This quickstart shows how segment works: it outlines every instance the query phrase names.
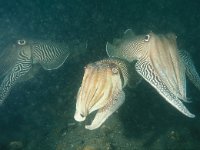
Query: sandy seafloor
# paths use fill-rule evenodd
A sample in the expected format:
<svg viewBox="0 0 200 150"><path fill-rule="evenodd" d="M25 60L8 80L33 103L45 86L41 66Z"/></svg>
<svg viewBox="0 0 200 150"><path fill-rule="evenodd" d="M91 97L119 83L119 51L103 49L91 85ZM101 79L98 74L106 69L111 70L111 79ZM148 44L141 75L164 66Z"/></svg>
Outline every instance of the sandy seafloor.
<svg viewBox="0 0 200 150"><path fill-rule="evenodd" d="M89 63L106 58L105 45L107 41L112 41L113 38L120 37L126 28L131 28L138 34L151 32L160 33L174 32L178 37L178 42L180 49L184 49L190 52L198 72L200 73L200 17L199 10L200 2L196 1L178 0L169 1L161 0L115 0L111 1L77 0L42 0L28 1L18 0L14 1L8 0L7 2L0 0L0 41L1 51L18 39L41 39L66 42L75 41L78 43L87 43L87 52L81 53L75 57L69 57L62 67L56 70L50 71L46 71L41 68L37 69L33 78L15 85L3 106L0 107L0 150L153 150L157 149L162 150L191 150L200 150L200 93L188 80L187 85L188 96L192 101L192 103L186 104L189 110L196 114L196 118L192 119L185 117L164 100L150 85L143 81L135 88L129 87L125 88L126 100L119 110L110 117L99 129L92 131L87 130L83 127L90 122L94 115L88 118L86 122L78 123L73 118L75 110L76 95L81 82L84 71L84 66ZM1 58L1 62L5 58Z"/></svg>

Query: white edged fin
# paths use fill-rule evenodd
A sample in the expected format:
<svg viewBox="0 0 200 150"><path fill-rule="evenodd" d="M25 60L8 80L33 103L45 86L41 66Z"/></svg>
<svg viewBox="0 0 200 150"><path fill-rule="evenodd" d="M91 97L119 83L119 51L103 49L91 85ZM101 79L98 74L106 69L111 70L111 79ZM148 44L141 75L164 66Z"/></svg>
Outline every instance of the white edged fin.
<svg viewBox="0 0 200 150"><path fill-rule="evenodd" d="M48 70L52 70L57 69L62 66L64 62L65 62L69 55L69 53L67 53L63 55L58 58L56 58L49 62L41 61L40 64L42 65L43 69Z"/></svg>
<svg viewBox="0 0 200 150"><path fill-rule="evenodd" d="M33 58L33 62L34 64L38 63L42 65L42 67L46 70L50 70L57 69L62 66L65 61L68 57L70 53L68 45L66 45L62 43L44 42L36 42L31 45L31 49Z"/></svg>
<svg viewBox="0 0 200 150"><path fill-rule="evenodd" d="M116 57L117 52L117 48L113 45L108 42L106 44L106 51L108 56L111 57Z"/></svg>
<svg viewBox="0 0 200 150"><path fill-rule="evenodd" d="M132 29L128 29L124 32L123 39L132 39L136 37L136 36Z"/></svg>
<svg viewBox="0 0 200 150"><path fill-rule="evenodd" d="M167 87L156 73L153 67L149 62L140 60L140 61L137 62L135 66L137 72L148 82L158 91L160 95L164 97L167 102L168 102L178 110L185 115L191 118L194 118L195 116L195 115L189 112L189 111L184 105L179 98L175 96Z"/></svg>

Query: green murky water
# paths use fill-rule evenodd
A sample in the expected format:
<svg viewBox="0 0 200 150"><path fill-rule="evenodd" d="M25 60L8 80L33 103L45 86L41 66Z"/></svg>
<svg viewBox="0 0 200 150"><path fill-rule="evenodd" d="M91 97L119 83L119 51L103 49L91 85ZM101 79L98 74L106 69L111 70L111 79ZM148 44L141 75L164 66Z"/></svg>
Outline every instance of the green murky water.
<svg viewBox="0 0 200 150"><path fill-rule="evenodd" d="M136 88L127 87L125 90L126 94L126 100L122 107L113 115L109 118L101 128L93 131L86 130L83 123L76 123L73 117L75 110L76 95L82 79L84 66L89 63L102 59L106 57L105 46L106 42L121 35L127 28L131 28L138 34L152 31L159 33L174 32L178 37L178 43L180 48L190 52L199 73L200 71L200 41L200 17L199 10L200 2L196 1L176 0L172 1L158 0L115 0L111 1L93 0L40 0L30 1L16 0L15 2L10 0L6 1L0 0L0 41L1 51L15 40L23 38L52 40L64 42L73 41L78 41L78 43L87 43L87 51L75 57L69 58L60 69L52 71L46 71L39 69L33 78L25 82L15 85L6 101L4 105L0 107L0 150L133 150L160 149L164 150L171 149L177 150L200 149L200 93L189 81L187 85L188 98L189 96L193 102L187 105L188 109L197 115L196 119L191 119L184 116L167 103L159 94L144 81Z"/></svg>

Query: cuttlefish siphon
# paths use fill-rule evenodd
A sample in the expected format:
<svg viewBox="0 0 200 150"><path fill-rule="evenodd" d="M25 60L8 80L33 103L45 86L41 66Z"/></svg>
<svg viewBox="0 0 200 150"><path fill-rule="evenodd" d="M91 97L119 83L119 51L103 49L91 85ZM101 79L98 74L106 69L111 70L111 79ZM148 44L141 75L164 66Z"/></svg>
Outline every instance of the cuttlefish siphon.
<svg viewBox="0 0 200 150"><path fill-rule="evenodd" d="M126 30L122 39L115 39L112 44L107 43L106 48L107 53L109 57L115 57L129 61L129 62L136 61L135 68L138 73L149 83L153 86L164 99L185 115L192 118L196 116L189 112L187 108L184 106L183 102L189 102L186 96L186 74L193 83L200 91L200 78L198 74L188 53L184 51L178 49L176 40L176 36L172 33L163 35L161 34L155 34L151 32L146 35L135 35L131 29Z"/></svg>
<svg viewBox="0 0 200 150"><path fill-rule="evenodd" d="M74 116L75 120L79 122L84 121L89 114L96 110L97 110L97 112L94 119L90 125L86 125L85 128L91 130L98 128L105 122L107 118L115 112L123 103L125 99L125 94L123 90L123 88L127 85L128 79L128 73L127 66L124 61L119 60L121 59L116 59L108 58L110 59L105 59L89 64L85 67L85 70L81 86L79 89L77 96L76 107L76 111Z"/></svg>
<svg viewBox="0 0 200 150"><path fill-rule="evenodd" d="M33 65L34 64L41 64L44 69L47 70L51 70L59 68L65 61L69 55L70 53L68 45L61 43L48 42L34 41L18 40L16 44L13 45L7 49L5 51L1 56L0 73L1 76L5 76L0 86L0 104L2 104L8 95L10 91L14 84L15 84L20 80L29 72Z"/></svg>

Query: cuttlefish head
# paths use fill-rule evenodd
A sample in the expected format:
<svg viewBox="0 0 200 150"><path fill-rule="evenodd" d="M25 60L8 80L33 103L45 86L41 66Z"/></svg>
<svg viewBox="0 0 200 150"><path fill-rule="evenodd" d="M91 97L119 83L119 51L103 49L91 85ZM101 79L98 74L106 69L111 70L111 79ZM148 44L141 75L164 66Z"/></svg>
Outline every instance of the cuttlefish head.
<svg viewBox="0 0 200 150"><path fill-rule="evenodd" d="M151 41L154 40L154 34L151 32L147 34L141 35L135 35L135 34L131 29L127 29L124 33L123 37L120 39L114 39L112 44L108 42L107 41L106 47L106 51L108 56L111 57L116 57L131 62L134 60L140 59L140 58L144 56L144 52L145 54L148 50L149 44L151 44L150 40Z"/></svg>
<svg viewBox="0 0 200 150"><path fill-rule="evenodd" d="M101 125L105 120L105 118L111 115L111 113L107 113L106 111L110 112L114 110L115 108L110 105L114 104L115 105L112 101L116 96L116 99L122 89L127 83L128 79L128 76L126 67L123 62L117 59L106 59L93 63L89 64L85 67L85 71L81 86L79 89L77 97L76 107L76 111L74 117L76 121L84 121L89 114L94 111L99 109L102 112L105 110L105 113L104 113L100 113L105 116L103 121L101 121ZM112 110L108 109L112 108Z"/></svg>
<svg viewBox="0 0 200 150"><path fill-rule="evenodd" d="M2 104L10 92L12 87L19 81L25 79L22 77L28 73L32 66L32 61L31 57L32 57L31 53L31 49L29 45L28 46L25 40L19 40L13 44L6 49L4 50L6 50L1 57L3 58L1 63L0 64L0 74L3 76L5 76L0 86L0 104Z"/></svg>
<svg viewBox="0 0 200 150"><path fill-rule="evenodd" d="M25 40L16 40L11 43L13 44L10 44L1 52L0 57L1 57L0 62L0 77L3 77L8 74L8 73L13 67L17 61L18 60L19 52L20 54L22 47L24 50L24 48L27 43Z"/></svg>
<svg viewBox="0 0 200 150"><path fill-rule="evenodd" d="M31 58L29 57L33 57L30 55L32 55L31 51L30 42L28 40L22 39L18 39L20 40L17 40L13 47L18 53L19 56L21 52L22 53L28 57Z"/></svg>

